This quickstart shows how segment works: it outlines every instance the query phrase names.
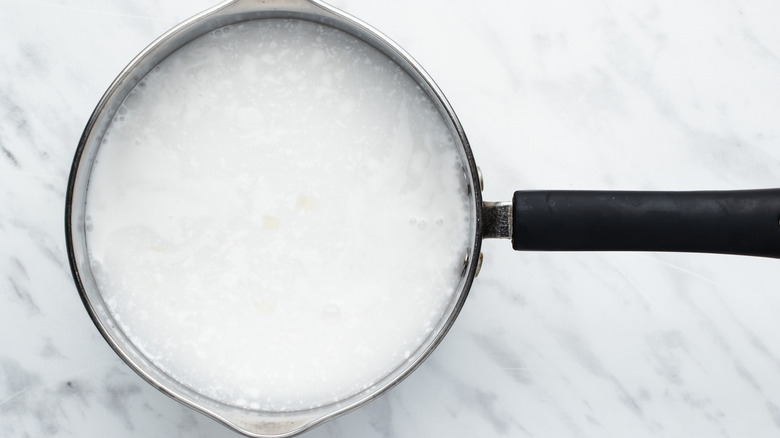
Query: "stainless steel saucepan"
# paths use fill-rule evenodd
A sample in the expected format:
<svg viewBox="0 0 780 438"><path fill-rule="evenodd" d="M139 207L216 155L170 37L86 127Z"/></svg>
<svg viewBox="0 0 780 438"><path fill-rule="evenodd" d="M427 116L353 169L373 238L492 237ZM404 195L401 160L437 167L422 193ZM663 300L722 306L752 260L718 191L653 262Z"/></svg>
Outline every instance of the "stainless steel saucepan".
<svg viewBox="0 0 780 438"><path fill-rule="evenodd" d="M178 401L248 436L289 436L298 434L380 396L414 370L432 351L451 327L464 302L481 263L480 247L483 238L510 238L515 250L590 251L609 250L707 252L772 257L780 257L780 189L721 192L606 192L580 191L517 191L510 202L483 202L481 194L481 177L465 135L452 109L439 89L419 65L397 45L364 23L316 0L230 0L195 16L167 32L138 55L119 75L98 104L87 125L76 152L68 184L66 210L66 236L71 270L82 299L97 328L120 357L136 372L156 388ZM125 97L158 63L190 41L224 26L247 21L267 19L293 19L309 21L341 30L367 43L394 61L421 87L449 125L453 138L457 139L473 218L471 225L472 236L459 289L432 333L404 363L368 389L345 399L325 406L299 411L271 412L238 408L211 399L171 378L140 352L118 327L103 301L90 266L86 235L85 206L91 170L104 135Z"/></svg>

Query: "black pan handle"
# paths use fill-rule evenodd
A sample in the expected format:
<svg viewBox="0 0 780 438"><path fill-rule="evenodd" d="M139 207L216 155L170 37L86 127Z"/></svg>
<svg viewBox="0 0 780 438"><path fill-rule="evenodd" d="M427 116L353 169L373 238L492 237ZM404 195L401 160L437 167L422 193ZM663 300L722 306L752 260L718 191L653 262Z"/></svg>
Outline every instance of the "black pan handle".
<svg viewBox="0 0 780 438"><path fill-rule="evenodd" d="M512 241L514 250L581 251L661 251L736 254L780 258L780 188L761 190L671 192L619 191L519 191L514 193L512 209Z"/></svg>

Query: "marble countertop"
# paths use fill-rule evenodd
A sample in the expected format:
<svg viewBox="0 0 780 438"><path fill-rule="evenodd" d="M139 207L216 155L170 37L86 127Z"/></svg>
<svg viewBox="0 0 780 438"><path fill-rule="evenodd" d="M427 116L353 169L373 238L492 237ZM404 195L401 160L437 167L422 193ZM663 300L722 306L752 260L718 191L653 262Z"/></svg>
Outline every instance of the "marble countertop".
<svg viewBox="0 0 780 438"><path fill-rule="evenodd" d="M633 189L656 190L739 189L780 187L780 2L548 1L424 1L333 0L332 4L372 24L408 50L439 83L461 119L485 179L485 199L508 200L515 189ZM657 436L780 437L780 260L717 255L638 253L518 253L505 241L484 242L485 262L460 317L442 344L415 373L380 399L307 433L305 437L481 437L504 436L578 437ZM0 294L0 435L7 437L238 437L235 433L173 401L146 384L113 353L92 324L73 285L65 252L63 212L66 183L74 150L93 107L121 68L160 33L214 3L208 0L102 2L91 0L4 1L0 20Z"/></svg>

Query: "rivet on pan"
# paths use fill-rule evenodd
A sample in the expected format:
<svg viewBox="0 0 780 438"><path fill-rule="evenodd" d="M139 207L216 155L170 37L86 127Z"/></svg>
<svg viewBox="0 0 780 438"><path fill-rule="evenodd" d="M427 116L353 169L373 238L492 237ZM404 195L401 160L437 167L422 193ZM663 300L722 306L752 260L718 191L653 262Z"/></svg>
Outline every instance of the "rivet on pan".
<svg viewBox="0 0 780 438"><path fill-rule="evenodd" d="M471 196L471 184L470 175L466 168L462 166L461 170L464 178L463 182L465 185L464 189L466 193L467 196Z"/></svg>
<svg viewBox="0 0 780 438"><path fill-rule="evenodd" d="M477 171L480 188L481 193L483 190L484 192L484 185L483 178L481 170L479 166L477 166Z"/></svg>
<svg viewBox="0 0 780 438"><path fill-rule="evenodd" d="M467 252L464 258L463 269L462 267L461 277L465 277L468 271L468 268L470 260L470 250L469 248L469 252Z"/></svg>
<svg viewBox="0 0 780 438"><path fill-rule="evenodd" d="M481 270L483 259L483 253L480 253L479 256L475 272L475 277L478 276Z"/></svg>

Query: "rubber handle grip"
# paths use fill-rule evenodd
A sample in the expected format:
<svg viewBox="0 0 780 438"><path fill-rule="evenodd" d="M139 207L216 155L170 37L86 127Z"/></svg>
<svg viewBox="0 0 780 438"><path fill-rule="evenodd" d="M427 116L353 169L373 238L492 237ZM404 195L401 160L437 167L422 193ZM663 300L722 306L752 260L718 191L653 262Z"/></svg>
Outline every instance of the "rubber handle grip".
<svg viewBox="0 0 780 438"><path fill-rule="evenodd" d="M761 190L672 192L614 191L519 191L514 193L512 215L512 240L514 250L583 251L660 251L735 254L780 258L780 188Z"/></svg>

